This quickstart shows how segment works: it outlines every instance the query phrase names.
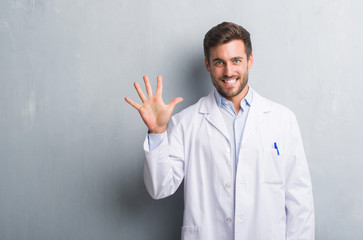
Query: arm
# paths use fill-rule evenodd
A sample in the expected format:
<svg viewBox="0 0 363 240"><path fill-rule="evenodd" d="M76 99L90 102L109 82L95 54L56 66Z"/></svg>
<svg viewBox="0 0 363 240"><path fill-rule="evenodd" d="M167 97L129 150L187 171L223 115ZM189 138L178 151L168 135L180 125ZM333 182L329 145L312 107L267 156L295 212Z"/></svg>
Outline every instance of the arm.
<svg viewBox="0 0 363 240"><path fill-rule="evenodd" d="M286 167L286 204L285 202L287 221L286 232L287 240L294 239L313 240L315 234L314 230L315 226L313 197L310 176L302 141L298 125L294 116L292 125L290 129L290 141L287 148L287 158L288 156Z"/></svg>
<svg viewBox="0 0 363 240"><path fill-rule="evenodd" d="M145 185L150 195L155 199L159 199L167 197L173 194L177 189L181 183L184 177L184 162L183 147L181 139L181 135L179 132L180 128L176 127L174 117L169 121L168 129L164 134L163 132L161 142L157 147L152 150L148 149L148 139L145 139L144 145L144 149L146 157L146 160L144 164L144 179Z"/></svg>
<svg viewBox="0 0 363 240"><path fill-rule="evenodd" d="M148 128L150 134L160 134L158 143L154 144L150 144L148 135L146 139L144 146L146 157L144 168L144 179L147 190L153 198L162 198L170 195L176 191L183 178L183 158L179 153L180 146L175 139L179 137L173 129L174 124L170 121L168 131L166 131L168 122L175 107L183 99L179 97L173 100L167 105L164 104L162 97L162 77L158 75L157 82L157 87L155 96L153 96L152 89L148 77L144 75L144 81L148 97L147 99L136 81L134 84L135 88L139 96L143 103L141 105L126 97L125 100L137 110Z"/></svg>

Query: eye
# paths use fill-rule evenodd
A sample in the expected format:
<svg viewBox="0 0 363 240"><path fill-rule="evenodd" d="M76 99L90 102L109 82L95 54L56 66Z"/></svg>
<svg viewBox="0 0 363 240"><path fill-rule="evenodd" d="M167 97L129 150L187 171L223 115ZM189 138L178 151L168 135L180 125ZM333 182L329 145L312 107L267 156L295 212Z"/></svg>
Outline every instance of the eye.
<svg viewBox="0 0 363 240"><path fill-rule="evenodd" d="M240 59L236 59L232 61L234 62L233 63L237 64L242 62L241 61Z"/></svg>
<svg viewBox="0 0 363 240"><path fill-rule="evenodd" d="M223 65L223 62L221 61L217 61L214 63L216 66L220 66Z"/></svg>

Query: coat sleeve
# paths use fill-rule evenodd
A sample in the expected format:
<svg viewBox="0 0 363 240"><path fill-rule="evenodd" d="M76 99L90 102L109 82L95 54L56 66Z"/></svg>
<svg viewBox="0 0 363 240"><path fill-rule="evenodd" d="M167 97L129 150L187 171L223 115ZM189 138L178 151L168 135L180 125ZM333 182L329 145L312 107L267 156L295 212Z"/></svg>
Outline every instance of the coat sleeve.
<svg viewBox="0 0 363 240"><path fill-rule="evenodd" d="M144 149L146 157L146 160L144 164L144 180L148 193L155 199L161 199L172 195L180 185L184 177L184 162L182 137L180 128L176 126L175 119L173 116L169 123L166 135L162 140L159 146L151 151L149 149L148 138L146 137L144 144Z"/></svg>
<svg viewBox="0 0 363 240"><path fill-rule="evenodd" d="M293 116L290 127L287 146L286 181L286 189L285 187L286 194L285 205L287 221L286 222L286 240L298 239L303 240L314 240L315 230L314 207L312 189L309 171L303 146L303 144L299 128L295 116Z"/></svg>

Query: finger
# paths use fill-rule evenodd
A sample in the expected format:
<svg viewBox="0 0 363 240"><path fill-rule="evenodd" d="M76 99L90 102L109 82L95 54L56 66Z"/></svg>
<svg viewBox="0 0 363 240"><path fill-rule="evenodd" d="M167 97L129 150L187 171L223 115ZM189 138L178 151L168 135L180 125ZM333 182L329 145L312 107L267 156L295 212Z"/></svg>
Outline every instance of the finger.
<svg viewBox="0 0 363 240"><path fill-rule="evenodd" d="M141 105L131 100L130 98L126 97L125 96L125 101L131 105L132 106L139 111L141 109Z"/></svg>
<svg viewBox="0 0 363 240"><path fill-rule="evenodd" d="M148 76L145 76L143 77L144 81L146 90L149 97L152 97L153 96L152 89Z"/></svg>
<svg viewBox="0 0 363 240"><path fill-rule="evenodd" d="M144 102L147 100L147 99L144 94L142 90L141 89L141 88L137 82L136 83L135 81L134 86L139 96L143 103Z"/></svg>
<svg viewBox="0 0 363 240"><path fill-rule="evenodd" d="M183 101L183 98L179 97L175 98L168 104L169 108L170 106L173 111L175 107L178 103L179 103Z"/></svg>
<svg viewBox="0 0 363 240"><path fill-rule="evenodd" d="M162 91L163 87L162 80L162 76L158 75L157 80L157 84L156 95L162 96Z"/></svg>

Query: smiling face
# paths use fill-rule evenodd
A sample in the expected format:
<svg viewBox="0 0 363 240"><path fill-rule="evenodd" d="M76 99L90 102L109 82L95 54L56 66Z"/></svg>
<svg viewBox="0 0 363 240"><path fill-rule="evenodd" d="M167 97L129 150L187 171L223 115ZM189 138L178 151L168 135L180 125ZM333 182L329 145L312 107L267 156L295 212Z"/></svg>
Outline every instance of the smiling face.
<svg viewBox="0 0 363 240"><path fill-rule="evenodd" d="M210 56L209 60L205 59L205 62L207 69L210 73L213 85L222 96L234 103L239 103L248 92L248 70L253 66L253 54L250 55L249 60L247 57L244 44L242 40L233 40L227 43L219 45L210 49Z"/></svg>

